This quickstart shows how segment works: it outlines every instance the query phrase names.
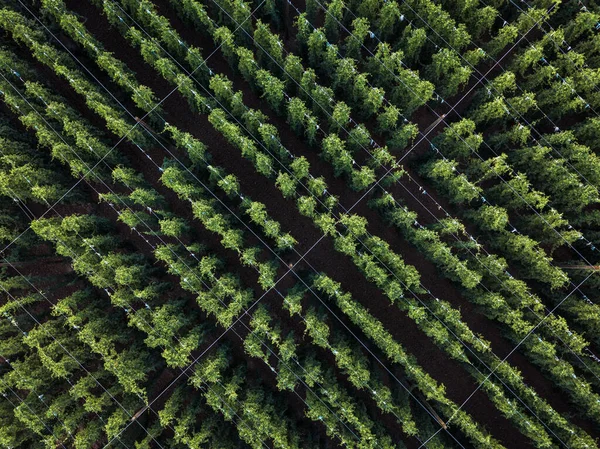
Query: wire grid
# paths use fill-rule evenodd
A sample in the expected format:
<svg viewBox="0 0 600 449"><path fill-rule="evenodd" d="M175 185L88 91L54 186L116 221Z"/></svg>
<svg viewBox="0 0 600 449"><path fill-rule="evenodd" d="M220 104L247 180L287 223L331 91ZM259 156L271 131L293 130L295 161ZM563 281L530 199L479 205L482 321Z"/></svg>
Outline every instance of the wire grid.
<svg viewBox="0 0 600 449"><path fill-rule="evenodd" d="M126 12L124 11L123 11L124 13ZM303 257L305 256L300 256ZM280 294L279 291L278 293ZM314 293L314 292L313 291L313 293ZM362 342L361 343L362 345ZM363 345L364 347L364 344ZM380 361L380 363L381 363L381 362ZM387 367L386 368L387 370ZM389 370L388 369L388 371L389 371Z"/></svg>
<svg viewBox="0 0 600 449"><path fill-rule="evenodd" d="M314 294L317 296L319 295ZM124 11L123 11L124 13L126 12ZM352 208L351 206L350 210ZM345 209L348 210L350 209ZM309 287L308 285L307 287ZM313 291L313 293L314 293L314 292Z"/></svg>
<svg viewBox="0 0 600 449"><path fill-rule="evenodd" d="M163 50L164 50L164 49L163 48ZM168 52L167 51L167 53L168 53Z"/></svg>
<svg viewBox="0 0 600 449"><path fill-rule="evenodd" d="M354 207L354 206L353 205L353 207Z"/></svg>

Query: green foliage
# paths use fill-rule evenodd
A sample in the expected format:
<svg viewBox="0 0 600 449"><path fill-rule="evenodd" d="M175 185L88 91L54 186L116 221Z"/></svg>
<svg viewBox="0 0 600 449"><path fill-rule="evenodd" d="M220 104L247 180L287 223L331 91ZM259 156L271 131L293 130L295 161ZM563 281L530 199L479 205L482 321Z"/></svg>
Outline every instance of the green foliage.
<svg viewBox="0 0 600 449"><path fill-rule="evenodd" d="M440 84L439 92L444 98L456 94L461 86L465 84L470 77L472 70L461 63L459 55L453 50L442 48L439 52L435 53L432 58L432 63L428 66L427 71L432 80L436 80Z"/></svg>
<svg viewBox="0 0 600 449"><path fill-rule="evenodd" d="M482 189L472 184L465 175L456 173L456 162L448 160L434 160L424 165L421 170L423 174L431 179L450 196L451 201L459 204L464 203L468 203L476 199L481 195Z"/></svg>

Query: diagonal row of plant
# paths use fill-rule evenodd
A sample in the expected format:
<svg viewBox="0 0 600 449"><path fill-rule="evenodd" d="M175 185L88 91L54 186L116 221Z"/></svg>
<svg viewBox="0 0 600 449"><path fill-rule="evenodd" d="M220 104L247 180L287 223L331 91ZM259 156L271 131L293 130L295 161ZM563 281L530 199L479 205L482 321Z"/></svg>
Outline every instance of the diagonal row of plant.
<svg viewBox="0 0 600 449"><path fill-rule="evenodd" d="M261 30L263 35L265 34L264 31L265 30ZM275 45L270 45L270 48L273 48L274 46ZM328 46L328 52L330 48L331 50L331 46ZM271 44L273 41L273 39L271 39ZM340 124L337 124L337 126L340 126ZM366 140L368 143L368 138ZM373 142L371 139L371 143ZM258 36L258 31L257 34ZM269 45L264 45L267 46ZM264 42L264 39L263 40Z"/></svg>
<svg viewBox="0 0 600 449"><path fill-rule="evenodd" d="M258 204L257 203L253 203L251 208L254 209L256 209L261 210L257 208L254 208L254 206L258 206ZM253 220L256 221L261 221L259 220ZM267 219L267 223L269 222Z"/></svg>
<svg viewBox="0 0 600 449"><path fill-rule="evenodd" d="M520 175L519 178L519 182L521 186L523 183L523 178L522 180ZM472 191L474 190L472 189L465 189L467 192ZM465 144L468 144L468 142L463 142L463 146ZM590 243L588 240L588 245L590 245ZM456 140L456 138L453 139ZM448 171L445 172L448 173ZM452 167L447 167L450 168ZM586 306L585 304L584 306ZM459 137L460 139L460 136ZM513 229L514 231L514 228Z"/></svg>
<svg viewBox="0 0 600 449"><path fill-rule="evenodd" d="M570 335L569 331L565 332L561 330L565 324L564 320L560 321L555 320L554 327L559 330L560 330L562 335L565 340L570 340L574 343L576 343L575 347L578 348L578 352L581 353L581 343L582 341L580 337ZM520 330L523 330L521 323L514 321L514 315L509 318L512 320L514 327ZM563 379L568 379L571 383L571 377L572 369L570 369L564 373ZM555 361L555 355L548 354L550 356L548 359L551 363L550 367L554 367ZM476 274L467 270L465 270L467 274L471 275L472 280L476 282ZM575 354L577 359L582 365L587 367L587 365L582 361L580 357ZM504 315L499 315L494 309L494 316L502 316ZM516 338L517 341L519 341L525 333L522 333L521 337ZM390 194L387 195L388 204L389 204ZM422 230L421 235L426 234L426 231ZM262 30L261 35L265 34L264 30ZM264 50L264 47L260 46L260 48ZM411 223L416 220L411 220L410 223ZM271 44L271 48L275 47ZM405 224L408 225L408 220ZM535 318L537 314L534 313ZM542 317L537 316L538 319ZM258 30L256 34L258 36ZM421 243L425 243L422 240ZM420 246L426 246L425 244ZM525 329L526 331L530 329ZM533 326L532 324L530 328Z"/></svg>
<svg viewBox="0 0 600 449"><path fill-rule="evenodd" d="M49 318L48 308L38 308L45 297L30 290L28 280L21 276L11 276L5 266L19 265L26 269L38 263L48 261L48 257L32 254L28 249L40 243L29 235L20 240L4 258L11 261L4 264L2 280L2 289L5 293L0 313L4 319L1 326L2 340L0 351L4 366L10 368L3 373L1 390L4 397L15 395L21 403L9 411L3 417L15 416L17 422L8 422L3 425L0 440L7 447L23 444L28 440L35 441L34 434L43 439L48 438L48 444L63 444L72 437L76 447L87 447L97 441L99 433L98 421L105 425L111 411L94 405L93 395L85 391L83 385L93 378L108 378L111 374L101 369L89 375L89 369L102 361L99 357L80 348L76 342L67 339L62 318ZM17 191L25 197L36 198L44 187L43 169L37 179L28 170L41 159L39 155L25 162L23 156L27 154L31 155L30 142L13 140L14 134L7 123L3 123L4 136L11 136L11 140L3 138L3 149L9 153L2 152L2 159L12 161L16 192L8 187L2 193L4 211L13 211L21 220L16 227L11 229L13 233L23 228L29 217L29 208L25 203L20 215L16 206L9 204L20 197ZM58 343L44 344L48 330L56 329L53 335L59 335L60 341L86 365L88 372L74 383L70 377L80 369L74 359L61 357ZM113 387L98 401L111 403L109 394L120 398L120 403L129 402L130 407L137 402L136 396L125 393L122 386L113 380ZM47 277L37 277L48 289L47 294L60 294L59 290L65 286L71 276L49 288ZM86 398L84 407L75 410L62 419L58 412L68 409L76 400ZM17 181L21 176L32 181L30 184L21 184ZM14 170L21 161L23 171L17 175ZM82 429L78 428L85 419L89 427ZM13 236L6 232L2 237L10 241ZM115 337L124 337L115 327ZM44 429L49 430L53 437L44 434ZM61 176L57 172L53 177L59 181ZM81 290L74 295L85 295L85 291ZM73 386L70 397L66 391Z"/></svg>
<svg viewBox="0 0 600 449"><path fill-rule="evenodd" d="M340 341L333 339L332 343L328 343L324 345L320 345L325 349L326 348L330 349L334 353L336 361L342 372L343 372L348 376L350 380L354 379L356 381L353 382L358 389L361 389L360 384L357 383L363 374L365 370L361 370L361 365L364 361L358 353L353 361L349 361L335 353L337 346L336 345L340 344L339 348L343 351L339 351L342 355L346 353L347 346L346 348L344 341ZM327 324L321 318L320 312L315 314L311 308L306 316L300 315L303 319L306 324L308 330L312 336L318 338L324 333L319 331L324 329L326 334ZM236 195L237 185L235 177L228 177L228 179L223 178L222 174L217 171L219 170L214 170L209 167L210 171L216 173L214 174L215 180L217 177L221 181L223 181L222 185L227 187L232 191L228 192L231 194L234 199ZM141 223L145 222L138 215L134 213L129 215L127 212L131 212L129 208L127 208L127 211L121 210L126 213L120 213L124 218L124 220L128 221L131 223L137 223L133 228L140 237L143 238L152 246L149 240L146 239L143 234L139 233L138 228L139 229ZM187 226L188 228L187 222L175 219L170 221L170 225L169 230L172 232L181 233L183 229L184 234ZM252 207L250 214L254 221L258 221L262 220L266 217L265 213L265 209L264 205L259 205L256 207ZM268 220L265 224L265 226L260 226L258 227L262 227L262 231L266 234L270 228L276 231L271 237L275 234L281 230L277 225L278 223L273 220ZM316 188L318 192L322 188L326 189L327 187L323 180L319 179L311 178L312 183L311 186L314 190ZM125 203L131 199L127 196L125 196L111 192L110 195L114 195L113 196L112 200L121 202ZM17 199L15 203L24 210L26 214L33 216L32 212L28 208L26 203ZM256 162L260 161L262 163L261 167L267 172L267 165L265 164L269 162L269 157L264 158L257 157ZM295 190L297 184L302 184L297 182L297 179L291 179L294 183L287 182L288 192L292 193L291 189ZM164 168L155 163L148 153L144 152L143 148L138 147L142 152L142 154L145 154L156 167L156 168L159 169L170 168L165 166ZM454 226L457 224L452 223L448 220L445 226L445 229L454 230L452 231L457 232L460 230ZM260 122L260 128L263 128L265 125L260 121L262 118L261 116L254 114L250 119ZM277 150L280 150L284 157L292 156L292 159L299 159L295 158L284 148L279 147ZM267 15L268 13L272 19L276 17L276 16L274 7L270 4ZM450 420L452 420L454 416L465 404L469 400L472 395L471 394L459 408L455 410L455 412L451 417ZM150 138L152 133L148 128L143 122L139 127L144 129L149 134ZM252 342L251 347L256 351L256 344L254 344L255 340L254 338L246 339L246 342ZM144 444L149 444L153 437L148 432L148 437L144 439ZM511 353L515 350L526 340L529 335L528 332L520 343L515 347ZM352 223L355 227L355 229L360 229L361 224L359 221L355 221ZM256 126L256 122L252 123L247 120L250 120L246 117L247 126L251 127L252 126ZM204 102L200 102L204 108L205 106L208 111L212 107ZM231 133L235 134L236 129L227 126L227 130ZM484 383L493 373L496 369L495 367L494 370L490 370L490 374L483 379ZM209 94L211 97L211 103L213 104L218 103L218 99L216 99ZM141 202L139 196L134 198L132 195L131 201L136 201ZM323 217L318 217L321 221L321 225L326 226L327 224L323 219ZM275 345L278 345L279 337L276 338L278 339L270 341ZM249 28L250 23L246 23L244 27L245 31L252 28ZM283 242L284 245L291 242L288 240L284 239L278 241ZM271 134L270 136L272 140L276 140L276 128L275 131L275 135ZM420 229L424 228L417 221L415 225ZM190 255L188 250L183 249L186 257ZM286 346L281 346L278 350L286 351ZM348 367L352 367L356 368L351 372L348 372ZM561 305L570 295L560 301L559 305ZM265 138L273 128L272 129L266 130ZM547 319L545 316L536 327ZM179 44L183 46L187 50L185 43L179 42ZM364 235L367 235L367 238L373 238L368 232ZM579 276L579 273L574 274L574 280ZM457 245L460 245L461 243L460 239L456 239L457 241ZM285 376L281 377L281 376L277 378L280 380L284 380ZM208 74L212 77L213 74L209 69ZM92 73L88 71L96 81L98 81ZM243 103L233 103L240 107ZM586 220L593 220L593 214L590 218L586 218ZM252 319L251 323L257 323L256 319ZM267 345L263 345L266 349L270 351L269 347ZM261 330L255 327L254 331L258 332ZM433 437L439 433L439 429L437 432L434 432ZM328 200L333 197L331 195L327 195ZM250 205L250 201L246 201L246 206ZM184 77L181 77L180 80L185 81L185 74ZM195 149L199 148L197 144L193 146ZM133 176L136 173L130 172L129 175ZM296 167L303 168L301 163ZM379 181L373 186L377 188ZM398 206L400 205L394 200L394 204ZM272 370L274 370L273 365L269 363ZM407 191L416 199L414 195L408 190ZM543 438L540 438L541 445L543 443ZM152 208L147 210L152 214ZM264 314L260 315L259 313L258 317L264 317ZM191 190L193 193L193 189L188 189L188 194ZM352 209L357 205L355 204L349 209ZM540 219L545 219L541 215L539 215ZM350 242L347 240L343 243L347 244ZM117 103L122 106L120 102L117 99ZM161 126L158 127L162 129L162 123L159 122ZM312 198L318 199L314 194ZM337 201L333 198L332 202L334 203ZM309 204L305 204L310 208L312 206ZM125 428L120 430L125 430L129 425L129 423ZM385 181L385 176L380 179ZM227 206L225 206L229 212L231 212ZM369 351L367 347L363 345L367 351ZM346 248L347 249L351 247L349 244ZM362 344L361 340L357 340L358 342ZM264 140L266 141L261 144L263 145L268 141ZM410 218L410 215L407 215L406 218ZM346 226L346 223L340 223L345 226ZM143 207L141 203L139 203L140 207ZM114 204L109 205L114 208ZM240 427L240 433L242 433L242 429ZM363 242L358 239L362 245ZM334 316L339 319L334 313L333 317ZM427 440L426 442L422 444L428 444ZM424 206L429 213L430 211ZM151 219L157 218L152 216ZM591 246L592 251L595 249ZM303 281L301 284L306 285ZM198 360L195 358L194 363ZM112 94L108 90L109 95ZM56 115L56 111L52 114ZM176 127L174 131L178 131ZM244 208L240 207L239 209L241 210ZM150 235L152 235L152 231L150 231ZM254 337L251 333L250 337ZM266 226L267 223L269 223L269 226ZM316 408L320 407L317 404ZM259 66L255 64L256 67L260 67ZM241 124L237 119L235 120ZM53 208L51 207L48 211L49 211ZM243 226L246 224L242 222ZM296 285L300 288L302 286ZM285 300L284 303L288 305ZM279 334L277 331L276 333L278 336ZM309 169L306 165L305 168ZM441 222L440 225L444 226ZM138 230L134 227L137 226ZM478 387L475 392L480 388ZM106 89L105 86L101 86ZM470 91L473 89L469 89L469 93ZM218 116L217 119L221 119ZM272 126L271 124L266 126ZM169 130L173 132L173 129ZM284 178L284 184L286 180ZM328 193L327 191L322 193ZM427 198L426 196L421 198ZM404 212L408 212L406 209ZM253 255L249 256L253 258ZM321 299L318 297L317 295L317 299ZM375 397L375 403L377 400ZM195 87L190 84L193 88ZM309 175L310 177L310 170L309 171ZM253 13L249 16L251 17ZM186 50L186 55L188 53ZM114 96L112 97L116 100ZM126 113L128 111L125 109ZM181 177L177 179L182 179ZM369 193L370 191L372 189L369 189ZM132 114L129 115L132 117ZM214 184L211 185L214 187ZM240 10L236 10L239 12ZM160 114L158 117L160 118ZM182 165L184 168L186 167ZM193 177L195 178L195 174ZM361 199L365 197L363 196ZM336 218L334 215L334 219ZM590 243L589 241L588 239L588 243ZM558 439L562 442L562 440ZM282 184L283 186L283 183L279 183ZM297 251L294 252L298 253ZM551 310L554 311L555 309ZM327 16L330 17L330 15ZM330 25L331 28L331 22ZM426 136L423 137L426 138ZM270 143L273 144L273 142ZM250 210L250 208L247 209ZM363 360L363 362L360 361ZM501 361L504 362L504 360ZM225 402L222 403L225 404ZM526 424L529 425L529 423ZM428 2L423 2L426 3ZM317 126L318 128L318 123ZM186 183L189 184L191 183ZM335 222L334 225L335 227ZM262 348L261 351L262 353ZM186 373L181 373L184 374ZM161 394L162 396L162 391ZM322 340L321 341L322 344Z"/></svg>
<svg viewBox="0 0 600 449"><path fill-rule="evenodd" d="M264 35L264 30L265 29L261 30ZM272 45L270 47L272 48L276 46ZM366 140L367 140L368 143L369 138L368 140L368 136ZM263 27L264 29L264 26ZM385 149L384 150L385 152Z"/></svg>
<svg viewBox="0 0 600 449"><path fill-rule="evenodd" d="M589 244L590 244L589 240L588 243ZM367 47L362 46L365 48ZM527 15L526 13L525 15ZM523 37L525 37L524 35ZM388 70L389 70L389 69L388 68ZM391 74L391 71L390 72Z"/></svg>
<svg viewBox="0 0 600 449"><path fill-rule="evenodd" d="M470 270L465 267L462 271L458 273L460 277L462 273L462 278L463 282L472 287L473 285L477 283L480 278L477 273ZM453 270L457 270L457 265L459 270L465 265L453 263L453 264L446 263L447 266L453 265ZM265 33L264 29L258 29L255 35L259 35L258 31L261 31L261 35L265 36L264 35ZM568 333L566 333L566 337L562 337L569 340ZM272 48L276 47L272 44L269 46ZM261 46L259 45L261 49L268 45ZM274 36L271 36L271 43L273 40ZM387 195L388 200L391 198ZM262 25L258 24L259 28ZM425 244L421 246L426 247ZM263 41L267 40L263 38ZM579 347L579 344L575 345ZM577 339L575 337L574 341Z"/></svg>
<svg viewBox="0 0 600 449"><path fill-rule="evenodd" d="M590 245L590 242L588 242L588 245ZM593 246L592 249L594 249ZM587 298L586 297L586 299L587 299Z"/></svg>
<svg viewBox="0 0 600 449"><path fill-rule="evenodd" d="M564 99L569 98L564 104L556 103L550 98L546 89L541 89L541 97L550 105L554 106L549 112L559 119L567 111L574 113L591 112L598 117L598 113L594 110L599 106L598 88L594 69L587 64L585 51L594 48L589 45L569 45L577 37L594 31L597 24L597 18L585 8L581 8L571 20L557 29L551 26L546 18L542 21L550 27L550 32L541 25L540 28L543 32L543 38L535 45L529 41L530 48L522 51L536 58L539 66L548 66L541 70L551 74L553 78L547 78L544 83L550 88L555 88L560 91L558 96ZM525 16L530 16L530 7L525 9L511 0L512 4ZM554 48L543 48L551 42ZM554 58L557 66L553 66L550 62ZM559 74L561 70L566 74L565 78ZM579 49L583 50L580 54Z"/></svg>
<svg viewBox="0 0 600 449"><path fill-rule="evenodd" d="M119 321L114 317L113 333L107 335L100 332L93 336L89 332L80 334L81 341L93 349L93 353L79 348L77 341L69 340L67 329L63 320L50 318L41 323L39 319L48 317L33 315L39 313L39 308L28 311L27 306L48 300L45 292L37 291L21 297L21 292L29 290L34 286L29 279L24 277L15 266L19 264L14 250L10 256L12 263L5 259L8 265L20 275L5 279L2 286L9 300L2 305L2 313L9 323L19 330L19 337L23 342L12 342L10 338L3 340L3 353L8 364L8 357L18 359L18 355L23 343L37 351L41 360L42 372L46 370L52 376L73 385L69 377L82 367L87 373L86 382L96 384L105 390L103 402L111 403L115 396L121 396L128 408L139 406L138 397L126 383L112 382L115 386L108 390L100 384L94 374L89 372L89 360L93 365L104 360L107 371L100 370L100 378L107 378L109 371L116 375L115 379L122 379L130 364L137 360L147 372L152 370L152 365L148 365L143 362L143 354L134 355L137 348L133 347L120 353L115 350L115 343L131 341L133 336L130 331L125 331L116 327ZM99 430L92 425L86 432L77 433L76 444L86 446L94 442L89 438L97 438ZM20 375L20 370L35 362L35 354L32 359L27 359L24 366L17 359L10 365L16 375ZM81 290L65 299L61 299L59 303L75 297L79 298L82 304L92 293ZM77 429L77 423L84 417L76 414L71 417L70 428L74 434ZM104 418L97 413L102 411L91 406L86 412L96 412L96 416L106 425L105 419L110 420L110 414L104 414ZM47 415L48 419L58 418L57 411L62 407L56 403L56 408ZM78 394L75 390L73 400L88 396L81 388ZM41 187L33 183L29 186L32 192ZM52 404L53 393L49 392L46 400ZM9 197L17 199L19 195L10 190ZM52 314L58 310L58 306L50 303L53 307ZM23 143L19 142L15 146L20 149L24 148ZM13 375L9 374L11 381L17 382ZM17 289L16 298L10 291ZM25 425L31 424L29 420L23 419ZM69 396L58 396L67 401ZM93 354L103 355L101 359ZM20 382L20 387L28 384ZM82 359L88 368L81 364ZM123 411L117 407L117 413ZM22 308L26 313L20 313ZM67 352L66 357L61 352ZM121 406L122 402L115 400ZM55 335L60 337L56 341ZM48 342L49 335L52 341ZM49 381L47 386L52 385ZM129 416L133 414L134 408Z"/></svg>
<svg viewBox="0 0 600 449"><path fill-rule="evenodd" d="M462 177L458 177L455 188L459 194L465 197L469 201L473 199L481 196L481 189L472 185L467 184L459 182ZM397 79L404 83L404 81L396 76L394 72L391 71L385 63L391 61L395 61L399 58L391 57L391 55L383 53L372 65L385 67L394 77L391 79ZM316 56L311 59L318 60L325 59L325 51L328 55L332 53L330 50L333 46L330 44L326 47L324 47L323 40L325 39L323 33L320 33L322 37L320 41L319 49L320 53L320 57ZM436 169L440 170L447 169L443 171L446 175L448 173L447 168L450 168L449 163L440 168L434 165L428 167L427 171L432 171ZM558 222L553 225L556 226L568 225L569 224L563 221ZM539 279L544 280L548 278L548 273L547 271L543 277L540 273ZM305 19L303 22L302 17L299 17L299 24L306 23L304 24L310 25ZM573 240L578 234L573 231L569 233ZM325 73L336 73L335 68L333 67ZM459 173L453 173L448 174L449 177L455 176L459 176ZM509 188L508 192L504 185L503 187L504 192L509 194L511 193ZM387 72L383 74L388 78L391 78ZM544 254L538 249L539 256L542 256ZM556 275L550 278L556 279L558 275L554 274ZM560 279L562 276L564 279L564 274L563 274L557 278ZM315 36L316 31L311 34L311 36ZM553 236L554 232L550 231L550 235ZM415 94L417 93L414 90L410 93ZM374 58L379 55L373 55L373 59ZM313 51L317 51L313 46ZM339 67L344 67L341 63ZM562 244L562 235L560 241ZM539 215L537 215L538 220L539 222ZM327 47L327 51L323 49ZM454 171L456 171L456 167L454 167ZM508 183L507 186L511 187ZM485 178L481 179L485 181ZM519 176L522 177L521 173ZM309 36L304 36L307 38ZM380 73L382 71L379 69ZM394 63L391 64L394 66Z"/></svg>
<svg viewBox="0 0 600 449"><path fill-rule="evenodd" d="M259 211L260 209L253 206L258 206L258 204L257 203L253 203L251 208L248 209L255 209ZM254 219L256 220L252 220L258 222L262 220ZM268 223L269 221L267 220L266 222ZM188 143L192 143L194 142L190 142ZM252 212L251 213L252 215Z"/></svg>
<svg viewBox="0 0 600 449"><path fill-rule="evenodd" d="M60 363L51 364L52 348L47 345L41 346L40 334L50 329L58 329L54 332L88 365L95 362L93 358L85 358L85 348L78 348L71 342L66 342L61 328L65 325L60 321L54 324L51 318L41 326L32 328L18 323L23 318L17 313L11 315L13 305L8 301L3 307L6 319L4 328L2 332L4 344L12 349L10 358L3 351L2 356L10 370L4 373L0 386L1 393L13 404L13 409L5 410L3 416L17 418L11 423L5 423L2 430L1 441L7 447L37 441L45 441L48 447L64 446L72 438L75 447L85 447L95 443L99 437L100 425L106 426L106 421L100 414L102 410L94 411L92 394L88 396L90 400L85 407L80 407L79 399L85 394L81 387L85 382L85 376L78 380L76 385L69 379L56 379L51 369L63 368ZM40 385L32 385L31 378L34 374L39 379ZM113 396L120 397L119 387L112 387ZM97 371L93 374L96 379L108 376ZM77 374L77 369L69 369L69 375ZM66 414L63 409L74 408L73 412ZM105 409L104 417L110 417L109 411ZM78 432L83 423L88 426ZM13 395L19 404L12 403ZM43 387L52 384L52 389Z"/></svg>
<svg viewBox="0 0 600 449"><path fill-rule="evenodd" d="M5 101L15 109L24 114L22 121L28 126L36 130L39 141L53 149L53 155L59 155L61 150L63 162L69 163L72 173L76 174L81 165L86 163L79 157L79 153L72 150L64 137L55 132L48 120L55 120L62 124L64 135L78 140L75 145L81 150L87 147L93 148L93 155L100 158L106 148L99 140L93 141L94 135L87 124L81 121L75 112L67 106L58 98L51 95L39 84L25 82L26 90L25 95L30 96L30 101L25 100L25 96L19 97L7 90L5 94ZM150 189L144 189L144 184L139 181L135 191L130 196L139 203L145 200L155 200L154 206L160 202ZM135 176L126 169L119 167L113 171L114 180L136 181ZM36 100L41 101L43 105L42 108L49 118L45 119L33 107L32 102ZM160 218L169 218L168 211L163 212L159 210L156 216ZM98 181L103 184L113 195L114 192L102 178L98 177ZM160 291L158 285L148 289L148 295L155 289L154 296ZM70 151L72 159L70 161L66 154L66 150ZM34 112L27 113L28 106ZM94 143L94 147L90 147L90 142ZM141 203L146 207L146 203Z"/></svg>
<svg viewBox="0 0 600 449"><path fill-rule="evenodd" d="M390 73L392 73L391 70ZM364 47L364 46L363 45L363 47ZM365 48L366 48L366 47L365 46ZM388 70L389 70L389 69L388 68Z"/></svg>

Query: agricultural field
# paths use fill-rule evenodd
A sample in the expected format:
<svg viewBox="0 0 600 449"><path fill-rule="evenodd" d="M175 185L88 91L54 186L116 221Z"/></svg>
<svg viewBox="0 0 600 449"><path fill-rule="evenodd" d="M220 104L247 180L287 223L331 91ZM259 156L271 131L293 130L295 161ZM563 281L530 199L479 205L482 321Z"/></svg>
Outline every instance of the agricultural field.
<svg viewBox="0 0 600 449"><path fill-rule="evenodd" d="M178 448L369 448L587 449L600 448L600 3L587 0L3 0L0 11L0 448Z"/></svg>

